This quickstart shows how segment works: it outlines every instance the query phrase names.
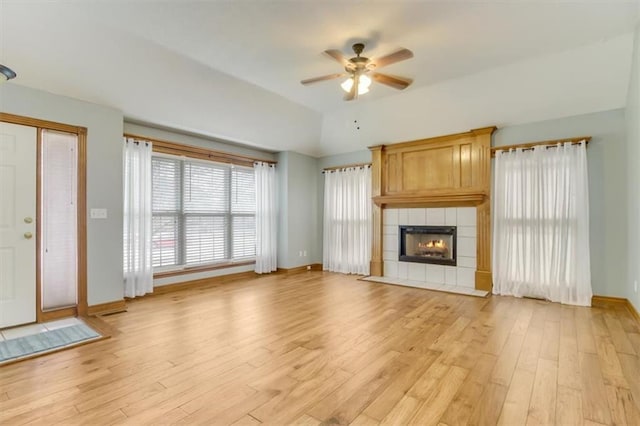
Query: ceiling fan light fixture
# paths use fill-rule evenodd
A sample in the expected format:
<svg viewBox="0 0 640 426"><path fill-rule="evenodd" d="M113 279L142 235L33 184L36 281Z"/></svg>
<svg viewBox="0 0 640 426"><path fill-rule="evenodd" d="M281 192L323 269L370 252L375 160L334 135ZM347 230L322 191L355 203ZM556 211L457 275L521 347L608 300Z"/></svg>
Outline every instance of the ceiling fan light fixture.
<svg viewBox="0 0 640 426"><path fill-rule="evenodd" d="M301 80L301 84L306 85L336 79L341 79L347 76L347 80L341 83L341 87L347 94L342 98L346 101L351 101L357 99L359 95L368 93L372 80L395 89L400 90L406 89L414 80L404 77L384 74L377 72L379 68L412 58L413 54L410 50L403 48L384 56L374 59L368 58L360 55L364 49L364 43L355 43L352 47L356 57L347 58L341 51L334 49L325 50L324 54L341 65L344 71L342 72ZM357 89L353 86L358 76L358 80Z"/></svg>
<svg viewBox="0 0 640 426"><path fill-rule="evenodd" d="M371 80L367 75L362 75L359 77L358 96L369 92L369 87L371 84ZM350 92L354 82L353 77L350 77L341 84L343 90L348 93Z"/></svg>
<svg viewBox="0 0 640 426"><path fill-rule="evenodd" d="M2 83L8 80L15 78L17 74L12 70L4 65L0 64L0 83Z"/></svg>

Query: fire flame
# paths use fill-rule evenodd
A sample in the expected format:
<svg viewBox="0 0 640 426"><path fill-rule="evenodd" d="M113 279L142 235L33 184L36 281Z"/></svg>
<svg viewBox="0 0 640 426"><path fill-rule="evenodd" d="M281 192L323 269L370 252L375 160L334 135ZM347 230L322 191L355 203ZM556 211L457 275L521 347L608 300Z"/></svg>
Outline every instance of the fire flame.
<svg viewBox="0 0 640 426"><path fill-rule="evenodd" d="M421 248L445 248L446 246L445 241L441 239L439 240L431 240L427 242L422 243L418 243L418 247Z"/></svg>

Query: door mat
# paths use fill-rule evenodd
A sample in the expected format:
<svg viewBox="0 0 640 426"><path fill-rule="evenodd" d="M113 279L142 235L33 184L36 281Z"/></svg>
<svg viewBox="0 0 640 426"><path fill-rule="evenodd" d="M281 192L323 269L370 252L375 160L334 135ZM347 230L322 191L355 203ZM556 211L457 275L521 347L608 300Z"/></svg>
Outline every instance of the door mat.
<svg viewBox="0 0 640 426"><path fill-rule="evenodd" d="M71 326L22 337L6 340L0 342L0 363L33 355L76 344L101 337L102 336L85 324L79 324Z"/></svg>

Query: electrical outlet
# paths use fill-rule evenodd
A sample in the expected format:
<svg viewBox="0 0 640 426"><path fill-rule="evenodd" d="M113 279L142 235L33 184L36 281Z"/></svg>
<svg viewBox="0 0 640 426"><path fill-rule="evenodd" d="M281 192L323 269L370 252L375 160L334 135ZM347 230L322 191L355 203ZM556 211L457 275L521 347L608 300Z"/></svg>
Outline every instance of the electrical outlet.
<svg viewBox="0 0 640 426"><path fill-rule="evenodd" d="M299 257L303 257L303 251L299 251Z"/></svg>
<svg viewBox="0 0 640 426"><path fill-rule="evenodd" d="M303 252L303 257L306 257L307 256L307 252L305 249Z"/></svg>
<svg viewBox="0 0 640 426"><path fill-rule="evenodd" d="M638 291L638 281L636 280L634 280L634 292L637 293Z"/></svg>
<svg viewBox="0 0 640 426"><path fill-rule="evenodd" d="M107 217L107 209L103 208L91 208L90 211L90 215L91 219L106 219Z"/></svg>

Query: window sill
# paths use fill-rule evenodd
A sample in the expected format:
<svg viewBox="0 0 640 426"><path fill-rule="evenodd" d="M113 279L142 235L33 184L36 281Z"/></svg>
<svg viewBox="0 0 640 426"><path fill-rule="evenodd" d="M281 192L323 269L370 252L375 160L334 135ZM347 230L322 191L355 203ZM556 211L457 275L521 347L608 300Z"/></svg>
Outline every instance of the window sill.
<svg viewBox="0 0 640 426"><path fill-rule="evenodd" d="M247 260L249 261L234 262L211 265L207 265L184 268L183 269L166 271L158 272L154 273L153 278L155 279L175 276L182 275L199 272L203 272L222 269L230 268L240 266L251 265L255 264L255 260Z"/></svg>

